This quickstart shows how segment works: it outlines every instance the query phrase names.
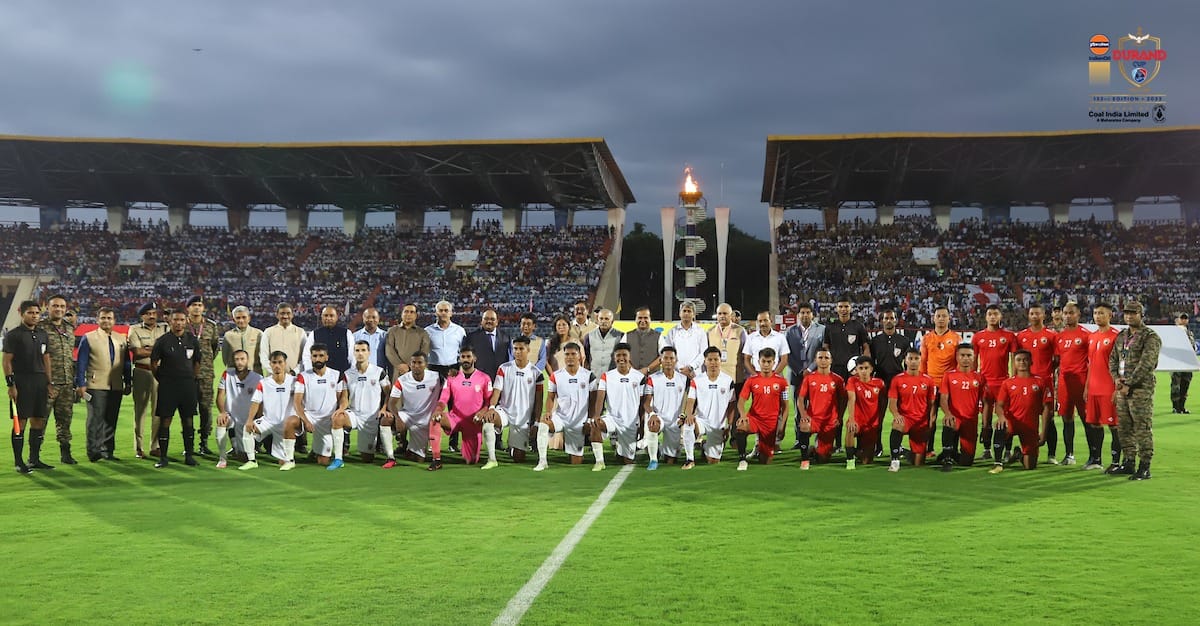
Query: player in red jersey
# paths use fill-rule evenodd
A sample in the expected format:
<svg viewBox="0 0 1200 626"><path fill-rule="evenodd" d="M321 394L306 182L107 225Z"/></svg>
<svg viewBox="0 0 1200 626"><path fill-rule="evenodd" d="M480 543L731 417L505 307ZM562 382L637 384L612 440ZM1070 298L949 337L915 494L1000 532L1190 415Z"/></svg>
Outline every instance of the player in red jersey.
<svg viewBox="0 0 1200 626"><path fill-rule="evenodd" d="M869 357L864 356L857 359L854 374L846 384L848 404L853 410L852 419L848 425L845 438L846 446L846 468L853 470L857 461L868 464L873 461L881 421L879 408L882 398L886 393L887 386L883 379L874 376L874 361Z"/></svg>
<svg viewBox="0 0 1200 626"><path fill-rule="evenodd" d="M906 371L894 377L888 388L889 409L893 417L890 439L891 460L888 472L899 472L903 438L907 433L912 451L913 465L924 466L931 422L936 412L935 398L938 386L930 376L920 373L921 351L915 348L907 351L905 358Z"/></svg>
<svg viewBox="0 0 1200 626"><path fill-rule="evenodd" d="M1038 448L1044 439L1052 408L1053 394L1044 379L1031 375L1032 356L1028 351L1020 350L1014 355L1014 375L1003 383L997 402L1000 412L993 437L995 465L988 473L995 474L1003 471L1003 452L1008 444L1005 438L1020 439L1022 466L1026 469L1033 469L1037 466Z"/></svg>
<svg viewBox="0 0 1200 626"><path fill-rule="evenodd" d="M1062 309L1064 328L1057 333L1055 344L1055 351L1058 362L1059 375L1056 393L1058 414L1063 420L1062 429L1063 441L1066 455L1061 462L1064 465L1074 465L1076 461L1074 454L1075 424L1074 418L1077 412L1081 421L1085 423L1085 391L1088 369L1088 349L1090 332L1079 325L1080 311L1077 303L1069 302ZM1048 441L1049 463L1057 464L1054 446Z"/></svg>
<svg viewBox="0 0 1200 626"><path fill-rule="evenodd" d="M1089 450L1089 458L1083 469L1102 469L1101 456L1104 439L1104 427L1108 427L1111 437L1111 454L1113 466L1120 465L1121 450L1114 399L1115 385L1108 367L1108 362L1120 331L1110 326L1112 308L1107 304L1101 303L1093 306L1093 319L1098 328L1088 336L1088 371L1085 395L1087 404L1084 421Z"/></svg>
<svg viewBox="0 0 1200 626"><path fill-rule="evenodd" d="M995 402L1001 385L1010 375L1012 354L1016 349L1016 332L1001 328L1002 312L998 305L992 304L987 307L985 314L986 328L974 334L971 341L975 351L978 369L986 384L983 396L983 422L980 434L980 441L983 445L983 460L991 460L992 426Z"/></svg>
<svg viewBox="0 0 1200 626"><path fill-rule="evenodd" d="M978 434L980 408L986 386L985 378L975 371L976 352L970 343L960 343L956 352L957 369L944 375L940 388L940 402L943 413L942 450L940 457L943 472L951 472L955 463L966 466L973 465Z"/></svg>
<svg viewBox="0 0 1200 626"><path fill-rule="evenodd" d="M787 409L788 391L788 381L775 371L776 350L768 347L760 350L758 354L759 370L768 374L757 374L745 380L737 406L740 416L736 423L734 439L739 456L738 471L745 471L747 464L747 439L749 434L755 434L758 456L764 464L769 464L774 454L776 440L782 437L783 419ZM751 402L748 410L745 403L748 398Z"/></svg>
<svg viewBox="0 0 1200 626"><path fill-rule="evenodd" d="M1053 394L1053 374L1058 365L1054 352L1056 333L1044 325L1045 317L1045 309L1043 305L1034 302L1027 311L1028 327L1017 334L1018 349L1027 350L1031 355L1030 373L1035 377L1041 378ZM1048 447L1053 450L1057 445L1057 429L1052 421L1046 433ZM1008 461L1014 460L1015 456L1011 449Z"/></svg>
<svg viewBox="0 0 1200 626"><path fill-rule="evenodd" d="M838 399L845 388L845 382L840 375L831 372L832 352L824 346L817 351L815 358L817 369L805 376L798 389L796 403L798 416L797 427L800 431L801 470L809 470L809 456L810 436L815 433L817 437L817 449L812 458L819 463L825 463L829 461L834 449L835 436L839 426L838 419Z"/></svg>

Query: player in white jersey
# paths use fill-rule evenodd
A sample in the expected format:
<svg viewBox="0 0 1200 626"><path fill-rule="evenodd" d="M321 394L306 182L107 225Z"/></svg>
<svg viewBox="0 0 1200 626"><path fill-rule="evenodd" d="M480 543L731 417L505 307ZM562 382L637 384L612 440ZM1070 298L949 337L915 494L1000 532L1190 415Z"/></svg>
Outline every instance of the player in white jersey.
<svg viewBox="0 0 1200 626"><path fill-rule="evenodd" d="M631 346L627 343L617 343L612 354L616 367L602 374L598 382L595 413L600 415L592 423L590 443L597 461L593 471L604 469L602 440L606 434L614 438L616 453L626 465L635 463L641 402L643 394L644 375L631 367ZM653 466L649 469L656 469L657 463L652 457Z"/></svg>
<svg viewBox="0 0 1200 626"><path fill-rule="evenodd" d="M441 379L438 373L428 368L427 354L417 350L410 356L408 372L398 377L392 388L388 402L388 413L381 417L381 437L387 459L382 468L387 469L395 467L394 444L392 437L393 427L397 433L407 433L407 449L403 454L408 460L420 462L424 460L429 441L429 424L432 413L436 409L441 391Z"/></svg>
<svg viewBox="0 0 1200 626"><path fill-rule="evenodd" d="M386 410L385 405L390 389L387 373L380 367L370 362L371 354L370 342L358 339L353 346L355 364L344 375L344 382L348 397L348 409L336 411L332 417L332 441L334 458L327 469L333 471L343 467L343 439L347 429L357 430L359 450L363 462L370 463L374 460L375 443L379 433L381 409Z"/></svg>
<svg viewBox="0 0 1200 626"><path fill-rule="evenodd" d="M685 403L686 416L681 438L687 460L682 469L691 469L694 465L694 444L697 436L706 438L705 455L708 464L719 463L736 407L736 397L733 391L734 379L721 371L721 350L714 346L704 350L704 372L692 379L690 386L690 396Z"/></svg>
<svg viewBox="0 0 1200 626"><path fill-rule="evenodd" d="M565 366L550 375L546 407L540 421L537 425L536 444L540 460L533 470L542 471L548 467L547 455L550 433L561 432L564 436L564 449L570 458L570 464L582 464L585 438L585 428L589 419L590 393L596 386L592 372L580 366L582 350L577 342L568 342L563 347Z"/></svg>
<svg viewBox="0 0 1200 626"><path fill-rule="evenodd" d="M218 387L216 402L219 412L216 428L216 435L218 450L217 468L222 469L227 466L227 448L231 439L229 433L235 433L232 446L235 452L244 453L240 448L242 444L242 434L249 419L251 398L262 376L250 369L250 356L245 350L236 350L232 355L233 367L222 374Z"/></svg>
<svg viewBox="0 0 1200 626"><path fill-rule="evenodd" d="M331 450L333 445L332 420L335 413L346 409L349 404L342 372L326 367L328 360L328 351L325 345L320 343L310 346L310 368L297 375L294 395L296 413L306 430L313 433L313 451L320 465L329 465L331 461Z"/></svg>
<svg viewBox="0 0 1200 626"><path fill-rule="evenodd" d="M647 469L656 469L659 450L659 432L663 435L661 450L663 458L670 464L674 464L679 454L684 403L689 387L689 379L677 370L676 350L670 346L665 346L660 353L662 371L648 377L643 396L643 412L645 416L643 430L643 438L650 456L650 464Z"/></svg>
<svg viewBox="0 0 1200 626"><path fill-rule="evenodd" d="M488 461L481 469L491 469L497 466L495 459L495 434L504 427L508 426L508 450L514 461L519 463L524 461L533 417L541 414L544 381L542 372L529 360L530 340L524 335L511 340L514 359L503 364L498 368L488 406L481 414L483 421L483 436L485 443L491 441L487 448Z"/></svg>
<svg viewBox="0 0 1200 626"><path fill-rule="evenodd" d="M251 398L249 414L260 416L246 423L242 441L248 460L237 469L248 470L259 467L255 458L255 441L260 441L269 436L272 440L272 455L279 460L281 472L295 468L294 456L297 435L301 428L300 420L296 417L293 398L295 378L288 373L287 354L278 350L270 353L267 360L272 374L260 380Z"/></svg>

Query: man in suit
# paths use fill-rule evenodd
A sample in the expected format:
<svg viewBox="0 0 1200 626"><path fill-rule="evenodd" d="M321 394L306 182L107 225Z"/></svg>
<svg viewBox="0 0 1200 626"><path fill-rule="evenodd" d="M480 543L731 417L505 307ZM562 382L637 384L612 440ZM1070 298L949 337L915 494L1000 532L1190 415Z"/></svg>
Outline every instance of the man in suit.
<svg viewBox="0 0 1200 626"><path fill-rule="evenodd" d="M474 353L476 359L474 367L488 376L490 380L494 381L499 367L508 360L508 355L511 344L511 338L502 331L498 330L498 315L494 309L488 309L483 312L480 328L467 333L462 343L463 348L469 347ZM502 449L500 432L496 432L495 437L497 447Z"/></svg>
<svg viewBox="0 0 1200 626"><path fill-rule="evenodd" d="M104 459L115 461L115 433L122 396L132 392L132 370L128 355L129 348L126 335L113 330L115 322L115 311L105 306L98 311L99 328L85 334L79 346L76 381L77 394L87 400L86 440L87 456L90 461L95 462Z"/></svg>
<svg viewBox="0 0 1200 626"><path fill-rule="evenodd" d="M824 341L825 326L815 321L812 307L807 304L800 304L798 312L798 323L790 328L784 335L789 347L790 384L795 388L799 389L806 374L816 370L815 358ZM795 433L796 441L792 449L799 449L802 445L799 429Z"/></svg>

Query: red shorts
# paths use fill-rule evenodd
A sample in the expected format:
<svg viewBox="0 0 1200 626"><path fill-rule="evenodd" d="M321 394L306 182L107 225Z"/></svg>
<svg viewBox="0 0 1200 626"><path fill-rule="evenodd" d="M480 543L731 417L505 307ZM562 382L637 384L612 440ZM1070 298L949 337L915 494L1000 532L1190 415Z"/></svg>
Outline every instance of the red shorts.
<svg viewBox="0 0 1200 626"><path fill-rule="evenodd" d="M983 396L983 401L993 404L997 401L1000 390L1002 386L1002 381L996 382L990 382L989 380L986 384Z"/></svg>
<svg viewBox="0 0 1200 626"><path fill-rule="evenodd" d="M1082 419L1086 414L1084 393L1086 382L1086 374L1076 374L1068 373L1060 375L1058 384L1056 408L1059 416L1066 417L1073 417L1077 412Z"/></svg>
<svg viewBox="0 0 1200 626"><path fill-rule="evenodd" d="M810 429L813 434L820 434L837 432L838 422L836 415L831 416L818 417L812 416L810 420Z"/></svg>
<svg viewBox="0 0 1200 626"><path fill-rule="evenodd" d="M959 438L959 448L962 454L969 456L973 458L976 452L976 445L978 437L979 421L977 417L968 419L959 418L957 421L957 430Z"/></svg>
<svg viewBox="0 0 1200 626"><path fill-rule="evenodd" d="M773 458L776 438L776 433L778 426L778 420L772 420L770 421L752 416L748 416L749 426L749 432L756 435L756 444L760 457L764 455L767 459Z"/></svg>
<svg viewBox="0 0 1200 626"><path fill-rule="evenodd" d="M1023 455L1037 456L1040 445L1039 440L1038 426L1036 422L1023 422L1010 419L1007 421L1010 440L1019 437L1021 450Z"/></svg>
<svg viewBox="0 0 1200 626"><path fill-rule="evenodd" d="M1088 394L1084 422L1090 425L1115 427L1118 423L1113 395L1092 395Z"/></svg>

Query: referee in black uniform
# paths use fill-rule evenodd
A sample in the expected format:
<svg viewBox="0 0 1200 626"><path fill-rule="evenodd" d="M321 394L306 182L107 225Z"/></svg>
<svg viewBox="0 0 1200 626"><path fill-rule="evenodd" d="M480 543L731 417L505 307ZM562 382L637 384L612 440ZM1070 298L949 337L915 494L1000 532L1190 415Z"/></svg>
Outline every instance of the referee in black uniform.
<svg viewBox="0 0 1200 626"><path fill-rule="evenodd" d="M181 421L181 426L185 448L184 464L192 466L198 465L193 456L195 435L193 419L198 400L198 384L201 357L199 343L193 334L186 332L187 312L176 309L169 314L169 332L161 336L154 344L151 355L151 368L158 382L157 408L156 412L161 421L157 434L160 458L154 467L162 468L168 465L167 453L169 438L169 430L173 414L178 411Z"/></svg>
<svg viewBox="0 0 1200 626"><path fill-rule="evenodd" d="M22 324L5 335L3 349L3 368L10 401L15 401L21 427L12 429L12 444L15 466L18 473L29 474L34 469L54 469L40 460L40 453L47 421L48 396L50 387L51 357L48 350L49 342L47 334L36 326L42 310L36 301L26 300L19 305ZM30 453L28 466L23 459L24 434L28 425Z"/></svg>
<svg viewBox="0 0 1200 626"><path fill-rule="evenodd" d="M887 397L886 393L892 379L905 370L904 361L905 354L913 345L912 339L897 329L897 314L892 308L886 308L879 312L883 331L871 338L869 342L870 352L875 363L875 372L885 383L883 399ZM881 436L883 419L887 409L887 401L881 401L879 408L879 433ZM878 437L876 455L882 450L882 442Z"/></svg>
<svg viewBox="0 0 1200 626"><path fill-rule="evenodd" d="M826 324L825 329L824 343L829 347L833 362L831 368L832 372L842 377L843 381L848 381L850 376L849 363L850 359L865 355L871 357L866 326L859 320L851 318L851 304L848 297L842 295L836 303L837 317ZM838 409L839 423L835 437L835 448L840 449L842 445L842 426L846 409L847 396L844 390L838 395Z"/></svg>

